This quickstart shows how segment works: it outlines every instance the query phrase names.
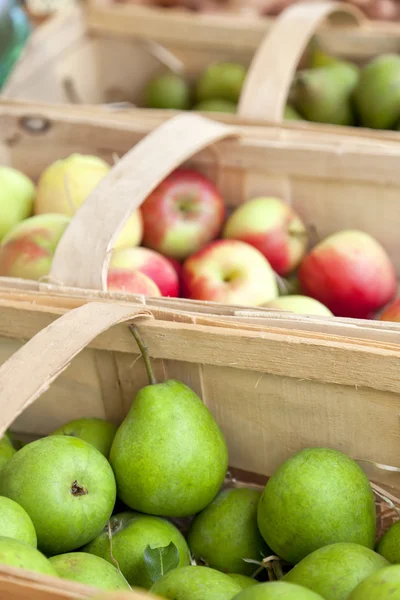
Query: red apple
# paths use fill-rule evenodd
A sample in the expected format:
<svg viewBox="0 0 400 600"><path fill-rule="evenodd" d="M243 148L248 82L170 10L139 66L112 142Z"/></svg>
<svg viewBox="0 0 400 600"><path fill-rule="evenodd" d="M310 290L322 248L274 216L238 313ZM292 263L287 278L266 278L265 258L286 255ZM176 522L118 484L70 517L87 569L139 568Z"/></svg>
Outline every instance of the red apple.
<svg viewBox="0 0 400 600"><path fill-rule="evenodd" d="M379 319L383 321L400 322L400 298L398 298L385 309L380 316Z"/></svg>
<svg viewBox="0 0 400 600"><path fill-rule="evenodd" d="M210 244L186 260L183 266L183 286L184 294L187 298L250 306L259 306L278 296L278 290L275 275L269 263L259 251L244 242L233 240L218 240Z"/></svg>
<svg viewBox="0 0 400 600"><path fill-rule="evenodd" d="M308 240L306 228L291 206L279 199L271 197L260 197L247 202L234 211L226 223L223 232L223 237L240 240L257 248L268 260L274 270L280 275L285 275L293 271L298 265L306 252Z"/></svg>
<svg viewBox="0 0 400 600"><path fill-rule="evenodd" d="M225 208L223 198L213 183L203 175L194 171L185 169L178 169L165 179L148 197L142 206L142 212L144 228L143 244L169 257L182 260L200 249L206 244L218 236L225 216Z"/></svg>
<svg viewBox="0 0 400 600"><path fill-rule="evenodd" d="M159 297L161 294L159 289L152 279L139 271L128 271L125 269L120 269L114 268L109 270L107 278L107 285L108 291L114 291L131 294L141 294L147 296Z"/></svg>
<svg viewBox="0 0 400 600"><path fill-rule="evenodd" d="M177 297L179 294L179 280L176 272L169 260L157 252L146 248L136 247L132 248L114 250L111 257L109 271L114 273L117 268L119 273L126 272L129 278L131 271L139 271L144 274L155 282L163 296Z"/></svg>
<svg viewBox="0 0 400 600"><path fill-rule="evenodd" d="M299 270L299 279L301 288L304 293L318 300L328 307L337 316L370 319L376 312L393 298L396 290L396 277L394 268L388 256L383 248L376 240L366 233L355 230L347 230L333 234L316 246L304 259Z"/></svg>

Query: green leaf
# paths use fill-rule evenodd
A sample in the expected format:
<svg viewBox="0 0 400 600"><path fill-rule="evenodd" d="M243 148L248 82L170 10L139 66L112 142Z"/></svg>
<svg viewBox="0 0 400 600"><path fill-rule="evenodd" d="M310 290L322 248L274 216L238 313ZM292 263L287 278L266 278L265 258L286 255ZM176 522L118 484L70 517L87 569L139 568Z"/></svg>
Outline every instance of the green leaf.
<svg viewBox="0 0 400 600"><path fill-rule="evenodd" d="M152 582L154 583L161 577L168 572L178 567L180 560L178 549L172 541L168 546L162 547L152 547L149 545L145 548L144 555L144 560L148 574Z"/></svg>

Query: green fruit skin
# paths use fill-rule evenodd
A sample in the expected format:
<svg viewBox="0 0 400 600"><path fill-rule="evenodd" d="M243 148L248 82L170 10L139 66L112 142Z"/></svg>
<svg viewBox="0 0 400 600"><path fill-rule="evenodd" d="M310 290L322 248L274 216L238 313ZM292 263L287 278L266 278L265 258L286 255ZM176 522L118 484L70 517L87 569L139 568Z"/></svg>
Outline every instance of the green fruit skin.
<svg viewBox="0 0 400 600"><path fill-rule="evenodd" d="M167 74L156 78L149 82L144 92L145 104L148 108L158 109L185 110L189 109L191 105L191 95L189 86L182 78L174 74Z"/></svg>
<svg viewBox="0 0 400 600"><path fill-rule="evenodd" d="M323 597L303 587L293 584L280 581L275 582L269 582L260 584L255 588L246 589L240 593L233 600L324 600Z"/></svg>
<svg viewBox="0 0 400 600"><path fill-rule="evenodd" d="M375 572L361 582L353 591L350 595L347 600L400 600L400 565L392 565Z"/></svg>
<svg viewBox="0 0 400 600"><path fill-rule="evenodd" d="M303 450L294 455L281 465L267 483L261 498L258 510L258 525L263 538L275 554L291 564L295 564L320 547L339 542L352 542L374 549L376 532L376 518L373 492L365 474L355 461L338 451L326 448L314 448Z"/></svg>
<svg viewBox="0 0 400 600"><path fill-rule="evenodd" d="M354 121L352 106L352 95L359 78L359 69L353 65L342 62L336 65L301 71L295 79L292 90L292 100L296 109L309 121L339 125L352 125Z"/></svg>
<svg viewBox="0 0 400 600"><path fill-rule="evenodd" d="M247 72L244 66L236 63L217 63L208 67L203 73L197 82L196 91L197 102L202 102L207 100L224 99L236 104L238 102Z"/></svg>
<svg viewBox="0 0 400 600"><path fill-rule="evenodd" d="M130 585L150 589L152 582L147 571L144 559L144 553L148 544L152 548L168 546L172 541L178 549L180 560L179 566L190 565L190 555L188 546L183 536L173 524L161 518L130 512L124 512L114 515L110 520L111 529L113 534L112 541L113 556L118 561L121 571ZM107 531L104 531L101 535L84 547L84 551L98 556L112 563L110 552L110 545Z"/></svg>
<svg viewBox="0 0 400 600"><path fill-rule="evenodd" d="M391 563L400 563L400 520L394 524L390 528L383 536L380 540L377 546L377 552L387 560Z"/></svg>
<svg viewBox="0 0 400 600"><path fill-rule="evenodd" d="M286 105L284 112L284 120L302 120L302 118L298 112L290 105Z"/></svg>
<svg viewBox="0 0 400 600"><path fill-rule="evenodd" d="M180 517L196 514L211 502L220 489L227 471L228 455L226 444L222 434L212 415L196 394L180 381L171 380L164 383L144 387L138 393L126 418L116 433L110 453L110 461L116 477L119 498L129 507L140 512L161 516Z"/></svg>
<svg viewBox="0 0 400 600"><path fill-rule="evenodd" d="M249 587L253 587L256 585L260 585L258 581L257 580L252 578L245 575L233 573L229 573L228 576L241 586L242 589L245 589Z"/></svg>
<svg viewBox="0 0 400 600"><path fill-rule="evenodd" d="M210 567L227 573L231 572L246 575L252 575L257 568L257 565L246 563L243 559L247 558L259 561L270 553L258 529L257 522L257 508L262 494L258 490L242 488L224 490L218 494L211 504L195 517L188 534L188 543L195 560L202 560Z"/></svg>
<svg viewBox="0 0 400 600"><path fill-rule="evenodd" d="M0 440L0 480L1 482L2 473L5 466L8 462L16 453L16 451L11 442L8 436L5 434Z"/></svg>
<svg viewBox="0 0 400 600"><path fill-rule="evenodd" d="M347 600L349 595L359 583L375 571L384 567L388 564L386 560L372 550L357 544L340 543L320 548L306 557L284 576L283 580L306 587L321 595L326 600Z"/></svg>
<svg viewBox="0 0 400 600"><path fill-rule="evenodd" d="M240 585L234 581L227 575L208 567L196 566L179 567L171 571L162 577L151 587L150 592L167 599L178 600L230 600L235 597L241 590Z"/></svg>
<svg viewBox="0 0 400 600"><path fill-rule="evenodd" d="M35 193L35 187L32 181L22 173L12 168L4 166L0 166L0 242L8 232L20 222L30 216L32 212Z"/></svg>
<svg viewBox="0 0 400 600"><path fill-rule="evenodd" d="M400 118L400 55L382 55L374 59L362 69L360 79L354 94L354 102L360 118L361 125L367 127L375 129L391 129L395 127Z"/></svg>
<svg viewBox="0 0 400 600"><path fill-rule="evenodd" d="M2 537L8 537L18 540L34 547L35 549L37 546L37 538L35 529L31 519L25 510L18 504L12 500L3 496L0 496L0 533Z"/></svg>
<svg viewBox="0 0 400 600"><path fill-rule="evenodd" d="M237 113L237 104L234 103L227 100L219 99L211 99L201 102L200 102L193 107L193 111L213 112L232 113Z"/></svg>
<svg viewBox="0 0 400 600"><path fill-rule="evenodd" d="M58 577L57 573L47 558L36 549L26 543L7 537L0 537L0 564L36 572L44 575L48 575Z"/></svg>
<svg viewBox="0 0 400 600"><path fill-rule="evenodd" d="M130 587L123 577L113 565L99 557L83 552L73 552L55 556L49 559L52 565L60 578L70 580L106 590L129 590Z"/></svg>
<svg viewBox="0 0 400 600"><path fill-rule="evenodd" d="M114 424L104 420L96 418L81 418L65 424L61 427L54 431L51 435L64 435L76 437L83 440L92 445L107 458L108 458L111 447L117 428Z"/></svg>
<svg viewBox="0 0 400 600"><path fill-rule="evenodd" d="M17 452L5 467L1 484L2 494L10 498L22 506L31 518L36 530L39 549L48 555L53 555L76 549L87 543L101 533L112 512L116 497L116 486L112 469L104 456L88 443L73 437L51 436L32 442ZM82 495L74 495L71 490L75 481L89 492Z"/></svg>

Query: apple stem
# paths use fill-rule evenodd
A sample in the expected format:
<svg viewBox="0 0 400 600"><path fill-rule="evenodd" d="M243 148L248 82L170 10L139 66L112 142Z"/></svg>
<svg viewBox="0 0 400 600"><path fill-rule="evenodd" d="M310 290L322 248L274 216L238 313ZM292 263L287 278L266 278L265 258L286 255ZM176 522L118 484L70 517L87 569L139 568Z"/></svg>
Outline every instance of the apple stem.
<svg viewBox="0 0 400 600"><path fill-rule="evenodd" d="M132 325L129 328L138 346L144 362L150 385L154 385L158 383L155 377L154 372L152 368L147 346L141 336L136 326Z"/></svg>

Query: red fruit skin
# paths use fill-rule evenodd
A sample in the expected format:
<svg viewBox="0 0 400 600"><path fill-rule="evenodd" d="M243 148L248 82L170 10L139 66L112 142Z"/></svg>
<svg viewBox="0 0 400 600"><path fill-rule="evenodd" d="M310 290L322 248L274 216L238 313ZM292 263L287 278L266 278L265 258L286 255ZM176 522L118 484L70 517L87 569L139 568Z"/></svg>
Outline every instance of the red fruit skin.
<svg viewBox="0 0 400 600"><path fill-rule="evenodd" d="M161 252L164 256L181 259L196 251L218 236L225 218L226 211L224 201L220 193L212 182L202 174L189 169L177 169L164 180L146 199L141 208L144 227L143 245ZM178 227L183 230L186 224L195 223L198 231L191 241L194 245L190 248L186 254L178 256L168 247L172 245L167 239ZM190 198L193 202L193 210L183 213L179 208L180 203L186 201Z"/></svg>
<svg viewBox="0 0 400 600"><path fill-rule="evenodd" d="M263 233L244 234L235 238L240 240L256 248L266 257L274 271L280 275L283 276L292 271L293 269L289 252L289 248L286 231L280 227L274 230L270 230L267 235Z"/></svg>
<svg viewBox="0 0 400 600"><path fill-rule="evenodd" d="M381 246L372 238L361 232L353 232L351 237L345 232L341 232L329 238L314 248L304 259L299 269L298 276L301 288L304 293L318 300L327 306L335 316L368 319L373 317L375 313L394 297L396 290L396 275L393 265Z"/></svg>
<svg viewBox="0 0 400 600"><path fill-rule="evenodd" d="M115 291L134 294L140 294L148 296L162 296L155 282L149 278L143 276L143 274L139 271L133 271L129 272L124 269L114 269L108 273L107 280L107 287L109 291Z"/></svg>
<svg viewBox="0 0 400 600"><path fill-rule="evenodd" d="M379 320L383 321L400 322L400 298L396 300L385 309L380 316Z"/></svg>
<svg viewBox="0 0 400 600"><path fill-rule="evenodd" d="M179 278L177 273L169 259L160 255L155 257L155 253L148 261L138 268L138 270L146 275L156 283L163 297L178 297L180 290Z"/></svg>

